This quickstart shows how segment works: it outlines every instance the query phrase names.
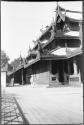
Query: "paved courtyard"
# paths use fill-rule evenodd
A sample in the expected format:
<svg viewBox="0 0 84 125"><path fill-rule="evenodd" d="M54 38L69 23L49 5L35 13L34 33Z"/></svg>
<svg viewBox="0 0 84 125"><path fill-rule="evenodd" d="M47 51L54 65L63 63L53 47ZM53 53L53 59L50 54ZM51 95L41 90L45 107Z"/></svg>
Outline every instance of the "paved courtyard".
<svg viewBox="0 0 84 125"><path fill-rule="evenodd" d="M5 92L9 94L10 95L12 94L16 99L21 108L24 113L25 116L30 124L76 124L83 123L83 88L81 87L61 87L56 88L36 87L35 88L30 86L18 86L16 87L7 87Z"/></svg>
<svg viewBox="0 0 84 125"><path fill-rule="evenodd" d="M17 105L17 102L15 98L10 94L4 93L2 96L1 101L2 99L1 104L2 104L1 109L1 125L5 125L12 124L10 125L21 124L22 125L26 123L28 124L28 122L25 118L25 117L22 116L23 113L21 111L19 107L19 105Z"/></svg>

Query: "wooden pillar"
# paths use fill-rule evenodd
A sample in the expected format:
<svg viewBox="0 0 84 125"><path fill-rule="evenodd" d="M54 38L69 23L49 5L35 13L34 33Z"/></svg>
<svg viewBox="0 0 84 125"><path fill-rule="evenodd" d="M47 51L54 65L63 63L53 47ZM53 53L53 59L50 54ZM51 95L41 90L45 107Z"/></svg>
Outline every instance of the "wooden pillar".
<svg viewBox="0 0 84 125"><path fill-rule="evenodd" d="M70 83L70 70L69 59L68 61L68 65L67 63L68 69L68 80L69 78L68 82Z"/></svg>
<svg viewBox="0 0 84 125"><path fill-rule="evenodd" d="M81 73L79 69L79 81L81 84Z"/></svg>
<svg viewBox="0 0 84 125"><path fill-rule="evenodd" d="M15 69L14 71L14 65L13 67L13 80L12 78L13 86L14 86L15 79L14 76L15 74L14 73Z"/></svg>
<svg viewBox="0 0 84 125"><path fill-rule="evenodd" d="M63 62L63 79L64 81L63 82L65 82L65 79L64 74L65 76L64 71L64 60ZM64 84L66 83L62 83Z"/></svg>
<svg viewBox="0 0 84 125"><path fill-rule="evenodd" d="M49 64L49 86L51 83L51 75L52 65L52 61L50 59Z"/></svg>
<svg viewBox="0 0 84 125"><path fill-rule="evenodd" d="M22 86L24 84L23 75L23 67L21 71L22 75L21 73L22 77L21 75L22 79Z"/></svg>
<svg viewBox="0 0 84 125"><path fill-rule="evenodd" d="M69 59L68 62L68 75L70 75L70 68Z"/></svg>
<svg viewBox="0 0 84 125"><path fill-rule="evenodd" d="M14 73L13 76L13 87L14 85L14 80L15 82L14 77Z"/></svg>
<svg viewBox="0 0 84 125"><path fill-rule="evenodd" d="M79 25L80 29L79 32L79 36L81 43L80 48L84 47L83 46L82 35L82 22L80 22Z"/></svg>
<svg viewBox="0 0 84 125"><path fill-rule="evenodd" d="M77 67L76 59L74 58L73 62L74 74L74 75L78 74Z"/></svg>

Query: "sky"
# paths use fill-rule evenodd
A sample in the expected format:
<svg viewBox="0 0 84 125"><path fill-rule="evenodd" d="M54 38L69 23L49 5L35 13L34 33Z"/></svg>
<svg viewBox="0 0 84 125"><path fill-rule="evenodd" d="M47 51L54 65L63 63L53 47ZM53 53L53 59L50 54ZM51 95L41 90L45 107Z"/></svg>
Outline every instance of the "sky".
<svg viewBox="0 0 84 125"><path fill-rule="evenodd" d="M21 52L22 57L26 57L28 52L29 47L29 43L30 45L31 49L34 45L32 41L37 39L41 34L40 30L42 27L45 28L45 26L50 25L53 19L54 17L55 19L55 11L54 13L57 3L58 2L1 2L1 49L4 50L9 57L10 58L10 62L19 57ZM59 5L64 8L69 10L73 10L82 12L82 1L78 2L74 1L76 2L59 2ZM77 16L74 16L74 14L70 14L74 17L78 17L78 13ZM80 15L79 16L81 19Z"/></svg>

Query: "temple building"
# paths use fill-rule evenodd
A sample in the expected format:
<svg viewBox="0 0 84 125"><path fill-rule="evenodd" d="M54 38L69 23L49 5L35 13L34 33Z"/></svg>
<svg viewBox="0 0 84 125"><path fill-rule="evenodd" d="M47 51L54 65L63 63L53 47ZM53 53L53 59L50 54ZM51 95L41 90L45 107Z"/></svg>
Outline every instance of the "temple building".
<svg viewBox="0 0 84 125"><path fill-rule="evenodd" d="M34 42L35 44L36 45L32 48L34 49L29 49L29 51L28 55L25 60L21 63L20 67L18 67L16 71L14 71L8 75L10 79L14 78L14 83L18 82L21 84L41 85L54 86L68 85L79 86L81 85L81 65L82 45L82 19L76 19L69 16L67 15L70 13L82 14L83 13L66 10L58 5L57 6L56 11L56 15L55 20L50 24L51 25L46 27L46 30L42 31L42 33L40 37Z"/></svg>

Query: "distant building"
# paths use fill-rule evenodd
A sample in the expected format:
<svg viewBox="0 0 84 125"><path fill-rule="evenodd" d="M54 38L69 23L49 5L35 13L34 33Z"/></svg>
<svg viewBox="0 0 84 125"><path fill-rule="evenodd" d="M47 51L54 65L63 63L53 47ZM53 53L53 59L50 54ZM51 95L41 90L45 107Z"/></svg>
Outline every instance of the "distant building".
<svg viewBox="0 0 84 125"><path fill-rule="evenodd" d="M80 19L76 19L72 18L67 15L67 10L64 9L59 6L57 6L56 11L56 17L55 21L50 24L50 26L46 27L46 31L42 31L42 35L36 40L34 48L32 49L26 58L25 63L18 67L16 71L12 72L9 76L10 78L14 77L14 82L18 82L21 84L31 84L33 85L38 84L52 86L69 85L80 86L81 84L81 64L82 46L82 20ZM70 12L69 9L68 12Z"/></svg>

